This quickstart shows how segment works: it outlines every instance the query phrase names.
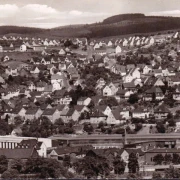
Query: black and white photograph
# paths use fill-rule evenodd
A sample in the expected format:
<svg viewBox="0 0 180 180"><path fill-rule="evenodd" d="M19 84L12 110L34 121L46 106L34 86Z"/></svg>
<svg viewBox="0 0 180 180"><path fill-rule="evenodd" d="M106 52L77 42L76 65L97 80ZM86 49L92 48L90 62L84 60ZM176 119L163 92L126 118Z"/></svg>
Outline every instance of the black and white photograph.
<svg viewBox="0 0 180 180"><path fill-rule="evenodd" d="M0 0L0 179L120 179L180 179L180 0L32 0Z"/></svg>

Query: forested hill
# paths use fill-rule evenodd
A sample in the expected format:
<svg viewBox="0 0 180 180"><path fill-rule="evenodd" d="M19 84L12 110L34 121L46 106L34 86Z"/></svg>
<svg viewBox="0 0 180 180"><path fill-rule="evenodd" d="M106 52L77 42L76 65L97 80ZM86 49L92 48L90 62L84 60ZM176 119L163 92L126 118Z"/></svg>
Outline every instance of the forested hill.
<svg viewBox="0 0 180 180"><path fill-rule="evenodd" d="M99 23L95 23L86 25L71 25L62 27L58 27L50 29L31 28L27 27L9 26L0 26L0 35L9 34L13 33L14 34L22 35L27 34L42 37L42 36L47 37L88 37L92 38L99 37L104 37L124 35L128 34L141 33L148 33L162 31L170 30L177 29L175 30L180 30L180 18L178 17L148 16L143 15L145 14L122 14L110 17Z"/></svg>
<svg viewBox="0 0 180 180"><path fill-rule="evenodd" d="M110 17L99 23L97 23L86 25L82 25L78 27L72 25L71 27L51 29L50 32L53 34L58 34L62 36L86 36L91 38L98 37L103 37L114 36L130 34L139 33L148 33L162 31L167 30L180 29L180 18L178 17L174 17L152 16L146 16L143 14L121 14L114 16Z"/></svg>

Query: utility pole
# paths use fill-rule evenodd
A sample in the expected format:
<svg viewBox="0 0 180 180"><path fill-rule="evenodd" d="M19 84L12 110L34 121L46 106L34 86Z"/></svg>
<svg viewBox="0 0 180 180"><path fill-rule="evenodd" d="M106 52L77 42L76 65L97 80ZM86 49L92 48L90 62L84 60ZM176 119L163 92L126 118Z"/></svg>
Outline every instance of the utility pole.
<svg viewBox="0 0 180 180"><path fill-rule="evenodd" d="M124 147L127 143L126 134L126 125L124 128Z"/></svg>

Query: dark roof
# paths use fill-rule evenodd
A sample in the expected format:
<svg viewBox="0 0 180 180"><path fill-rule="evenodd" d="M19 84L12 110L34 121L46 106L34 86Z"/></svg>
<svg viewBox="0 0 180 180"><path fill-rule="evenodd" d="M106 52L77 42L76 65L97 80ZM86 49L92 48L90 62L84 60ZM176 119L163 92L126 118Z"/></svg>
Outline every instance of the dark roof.
<svg viewBox="0 0 180 180"><path fill-rule="evenodd" d="M53 115L55 113L56 109L54 108L48 108L46 109L45 109L42 115Z"/></svg>
<svg viewBox="0 0 180 180"><path fill-rule="evenodd" d="M39 108L30 108L32 109L28 109L26 112L26 114L33 115L37 113L35 112L37 112Z"/></svg>
<svg viewBox="0 0 180 180"><path fill-rule="evenodd" d="M82 111L83 108L87 106L81 105L75 105L74 108L75 109L78 111Z"/></svg>
<svg viewBox="0 0 180 180"><path fill-rule="evenodd" d="M0 149L0 155L4 155L8 158L6 159L25 159L32 158L33 152L35 151L34 148L26 148L28 149L23 148L21 149Z"/></svg>
<svg viewBox="0 0 180 180"><path fill-rule="evenodd" d="M159 113L160 112L169 113L171 111L163 104L159 106L155 109L156 110L153 112L157 113L155 112Z"/></svg>

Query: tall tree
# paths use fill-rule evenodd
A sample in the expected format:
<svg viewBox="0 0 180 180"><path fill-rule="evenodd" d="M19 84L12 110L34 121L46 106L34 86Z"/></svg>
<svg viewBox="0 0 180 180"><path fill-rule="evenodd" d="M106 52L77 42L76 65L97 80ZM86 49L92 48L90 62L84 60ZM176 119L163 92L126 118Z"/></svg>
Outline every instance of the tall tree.
<svg viewBox="0 0 180 180"><path fill-rule="evenodd" d="M153 160L155 163L156 164L161 165L164 160L164 156L162 154L158 154L154 156Z"/></svg>
<svg viewBox="0 0 180 180"><path fill-rule="evenodd" d="M129 172L130 173L137 173L139 170L139 166L138 159L135 153L131 153L129 156L128 164Z"/></svg>
<svg viewBox="0 0 180 180"><path fill-rule="evenodd" d="M114 159L113 163L114 169L115 174L124 174L125 169L126 165L127 164L123 161L119 155L117 155Z"/></svg>
<svg viewBox="0 0 180 180"><path fill-rule="evenodd" d="M179 154L173 153L172 159L172 163L175 164L179 164L180 160L180 158Z"/></svg>
<svg viewBox="0 0 180 180"><path fill-rule="evenodd" d="M172 158L171 154L165 154L164 159L164 160L166 164L170 164L172 162Z"/></svg>

